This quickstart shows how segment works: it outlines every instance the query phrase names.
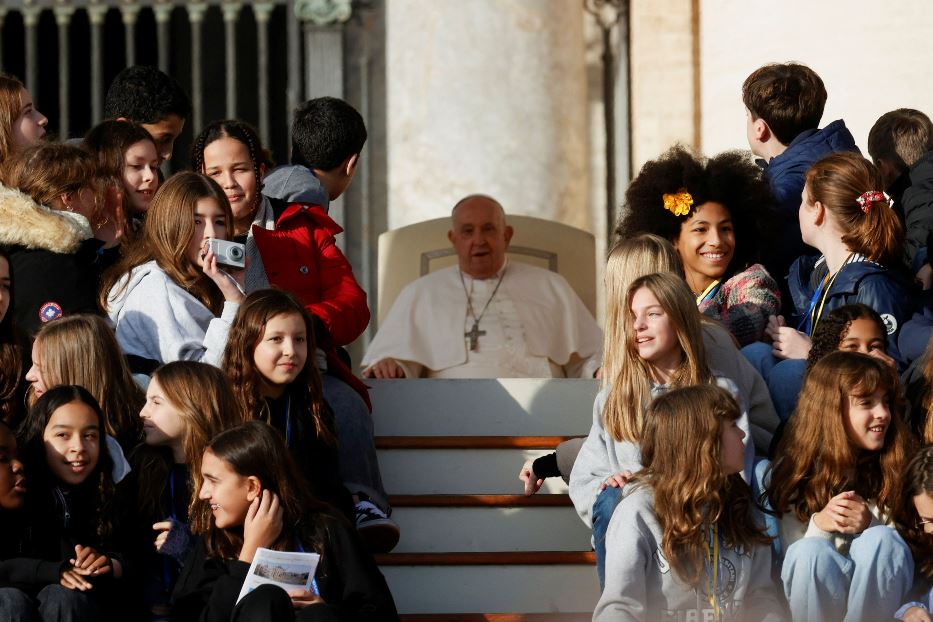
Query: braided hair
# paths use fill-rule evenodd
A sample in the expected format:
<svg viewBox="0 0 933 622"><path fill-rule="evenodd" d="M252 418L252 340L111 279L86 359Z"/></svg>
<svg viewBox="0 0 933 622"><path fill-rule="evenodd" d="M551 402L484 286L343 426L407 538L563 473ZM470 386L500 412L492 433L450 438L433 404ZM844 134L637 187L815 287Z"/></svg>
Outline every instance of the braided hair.
<svg viewBox="0 0 933 622"><path fill-rule="evenodd" d="M263 183L261 170L264 166L266 170L273 168L275 164L270 150L264 148L255 128L246 122L235 119L227 119L213 122L206 127L196 138L191 148L190 155L190 160L195 171L201 173L206 173L204 158L204 150L210 143L223 138L232 138L244 144L247 148L257 182L257 204L261 199L261 194Z"/></svg>

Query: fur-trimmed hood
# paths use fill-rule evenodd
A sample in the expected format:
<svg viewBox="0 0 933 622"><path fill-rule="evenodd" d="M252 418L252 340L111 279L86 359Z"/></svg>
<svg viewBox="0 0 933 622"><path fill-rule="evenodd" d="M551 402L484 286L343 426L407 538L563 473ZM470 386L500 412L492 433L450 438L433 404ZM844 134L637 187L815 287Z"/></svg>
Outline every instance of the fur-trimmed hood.
<svg viewBox="0 0 933 622"><path fill-rule="evenodd" d="M52 210L39 204L30 197L18 190L0 185L0 245L21 246L30 249L40 249L58 253L69 254L75 252L83 241L93 236L89 221L79 214Z"/></svg>

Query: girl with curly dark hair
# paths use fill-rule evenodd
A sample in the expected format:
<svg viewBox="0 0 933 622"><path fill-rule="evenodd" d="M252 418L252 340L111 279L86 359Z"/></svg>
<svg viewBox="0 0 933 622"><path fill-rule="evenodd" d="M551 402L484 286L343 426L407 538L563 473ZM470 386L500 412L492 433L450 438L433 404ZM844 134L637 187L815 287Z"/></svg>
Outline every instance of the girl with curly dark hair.
<svg viewBox="0 0 933 622"><path fill-rule="evenodd" d="M778 284L758 261L759 239L758 230L767 220L767 207L771 202L769 191L759 169L741 151L725 152L709 159L698 157L681 146L675 146L659 158L646 163L626 193L624 217L616 228L617 235L624 240L642 233L654 233L671 241L683 263L686 282L696 297L698 307L705 314L721 320L742 346L763 338L769 315L777 314L781 306Z"/></svg>

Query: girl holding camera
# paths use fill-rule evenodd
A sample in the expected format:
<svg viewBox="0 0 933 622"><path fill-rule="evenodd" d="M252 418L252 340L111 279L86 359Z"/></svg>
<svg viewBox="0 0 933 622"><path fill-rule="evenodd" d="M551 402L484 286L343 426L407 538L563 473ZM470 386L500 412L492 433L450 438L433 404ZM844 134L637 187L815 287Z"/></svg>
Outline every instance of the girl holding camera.
<svg viewBox="0 0 933 622"><path fill-rule="evenodd" d="M229 240L233 231L233 215L223 190L211 179L198 173L182 172L173 176L158 190L151 203L140 240L128 250L124 259L105 276L101 294L101 304L115 325L117 338L135 372L150 373L159 364L179 360L193 360L219 365L230 326L244 297L242 286L243 271L223 271L208 240Z"/></svg>

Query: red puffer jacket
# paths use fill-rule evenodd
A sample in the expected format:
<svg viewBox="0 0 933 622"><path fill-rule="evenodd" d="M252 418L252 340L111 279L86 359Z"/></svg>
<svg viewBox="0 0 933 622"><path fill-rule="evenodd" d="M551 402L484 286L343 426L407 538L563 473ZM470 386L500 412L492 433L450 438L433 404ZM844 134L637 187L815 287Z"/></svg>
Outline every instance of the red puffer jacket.
<svg viewBox="0 0 933 622"><path fill-rule="evenodd" d="M344 230L326 214L320 206L304 204L289 204L277 219L275 230L267 230L257 226L253 226L253 236L262 258L269 283L294 294L310 311L324 322L336 345L343 346L355 340L367 327L370 317L366 294L355 280L350 263L335 243L335 236Z"/></svg>
<svg viewBox="0 0 933 622"><path fill-rule="evenodd" d="M328 369L357 391L371 409L367 388L338 357L335 346L348 344L358 337L367 327L370 317L366 294L355 279L350 263L336 245L334 236L344 230L317 205L295 203L284 206L284 211L274 210L277 216L274 231L253 225L252 232L270 284L290 292L300 300L307 310L323 322L332 339L332 343L317 343L327 356ZM274 208L283 206L274 204Z"/></svg>

